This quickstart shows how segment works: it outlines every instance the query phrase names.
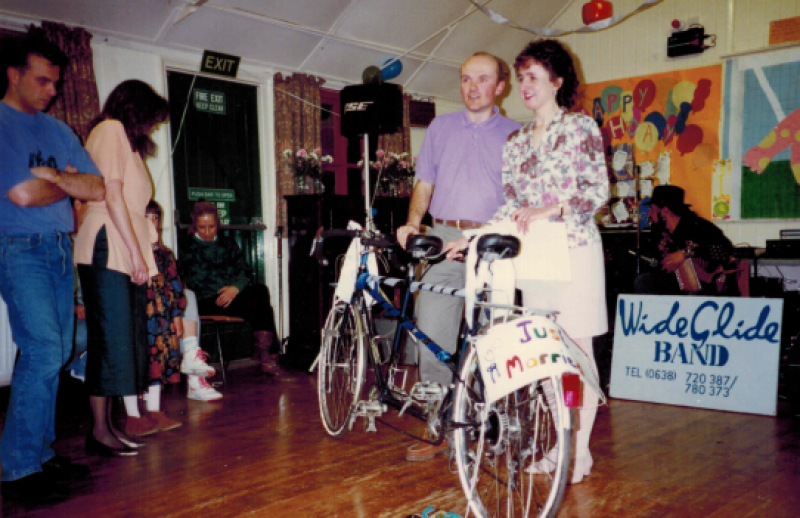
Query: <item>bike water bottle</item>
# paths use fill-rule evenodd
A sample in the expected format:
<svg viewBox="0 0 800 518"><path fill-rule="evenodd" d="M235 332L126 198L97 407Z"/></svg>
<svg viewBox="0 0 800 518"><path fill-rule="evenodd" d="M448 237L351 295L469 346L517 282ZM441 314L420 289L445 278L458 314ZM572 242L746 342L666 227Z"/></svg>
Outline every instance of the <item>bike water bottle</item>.
<svg viewBox="0 0 800 518"><path fill-rule="evenodd" d="M562 386L564 394L564 402L567 408L575 408L580 406L581 400L581 386L582 384L579 375L574 373L564 373L562 377Z"/></svg>

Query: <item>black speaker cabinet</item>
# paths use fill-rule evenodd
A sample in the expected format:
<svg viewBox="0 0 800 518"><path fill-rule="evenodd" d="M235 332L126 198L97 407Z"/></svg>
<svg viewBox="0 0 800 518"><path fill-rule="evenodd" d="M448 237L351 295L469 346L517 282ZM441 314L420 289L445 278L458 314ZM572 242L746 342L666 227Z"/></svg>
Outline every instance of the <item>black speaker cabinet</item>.
<svg viewBox="0 0 800 518"><path fill-rule="evenodd" d="M353 85L343 88L340 94L341 134L348 137L355 137L366 133L373 135L395 133L402 125L403 112L402 87L394 84L384 83L378 84Z"/></svg>

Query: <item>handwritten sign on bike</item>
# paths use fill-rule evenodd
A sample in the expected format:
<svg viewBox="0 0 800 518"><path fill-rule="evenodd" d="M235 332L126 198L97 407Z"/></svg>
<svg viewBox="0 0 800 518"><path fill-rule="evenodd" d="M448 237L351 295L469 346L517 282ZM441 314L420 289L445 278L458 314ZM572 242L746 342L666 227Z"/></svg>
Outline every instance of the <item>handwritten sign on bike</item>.
<svg viewBox="0 0 800 518"><path fill-rule="evenodd" d="M618 297L610 391L612 397L703 408L769 415L776 415L779 358L783 301L774 299L635 295L622 295Z"/></svg>
<svg viewBox="0 0 800 518"><path fill-rule="evenodd" d="M479 365L486 388L486 402L491 403L514 391L547 377L560 375L566 372L579 373L577 362L572 359L565 346L560 329L547 318L539 316L530 316L495 325L483 336L476 343Z"/></svg>

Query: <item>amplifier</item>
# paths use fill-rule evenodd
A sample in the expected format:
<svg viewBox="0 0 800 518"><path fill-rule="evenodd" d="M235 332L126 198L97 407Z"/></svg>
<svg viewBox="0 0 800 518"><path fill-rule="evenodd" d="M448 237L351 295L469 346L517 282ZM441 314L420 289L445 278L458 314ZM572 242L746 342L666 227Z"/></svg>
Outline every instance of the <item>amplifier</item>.
<svg viewBox="0 0 800 518"><path fill-rule="evenodd" d="M789 259L800 258L800 239L782 239L778 240L767 240L766 245L766 251L762 257L763 258L774 258Z"/></svg>

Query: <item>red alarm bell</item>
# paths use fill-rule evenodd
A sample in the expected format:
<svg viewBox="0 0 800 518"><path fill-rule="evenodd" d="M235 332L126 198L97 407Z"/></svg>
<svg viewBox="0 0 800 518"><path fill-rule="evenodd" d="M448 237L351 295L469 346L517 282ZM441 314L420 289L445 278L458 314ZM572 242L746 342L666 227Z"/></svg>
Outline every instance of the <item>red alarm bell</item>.
<svg viewBox="0 0 800 518"><path fill-rule="evenodd" d="M582 10L583 24L588 25L595 22L613 17L613 6L611 2L606 0L594 0L584 4Z"/></svg>

